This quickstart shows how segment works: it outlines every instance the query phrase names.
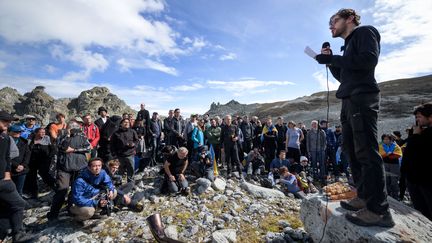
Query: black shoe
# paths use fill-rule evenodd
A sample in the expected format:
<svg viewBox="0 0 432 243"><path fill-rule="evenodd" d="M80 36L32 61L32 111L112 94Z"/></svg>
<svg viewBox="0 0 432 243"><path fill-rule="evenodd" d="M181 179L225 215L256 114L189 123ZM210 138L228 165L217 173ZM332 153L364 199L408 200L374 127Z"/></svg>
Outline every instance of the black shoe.
<svg viewBox="0 0 432 243"><path fill-rule="evenodd" d="M48 212L46 216L47 216L48 221L54 221L58 219L58 215L59 215L58 213Z"/></svg>
<svg viewBox="0 0 432 243"><path fill-rule="evenodd" d="M30 242L34 240L37 236L26 233L23 231L19 231L21 232L18 232L12 236L12 242L16 243L21 242Z"/></svg>
<svg viewBox="0 0 432 243"><path fill-rule="evenodd" d="M357 197L347 201L340 201L340 203L341 207L347 210L354 211L358 211L366 207L366 203L364 200Z"/></svg>

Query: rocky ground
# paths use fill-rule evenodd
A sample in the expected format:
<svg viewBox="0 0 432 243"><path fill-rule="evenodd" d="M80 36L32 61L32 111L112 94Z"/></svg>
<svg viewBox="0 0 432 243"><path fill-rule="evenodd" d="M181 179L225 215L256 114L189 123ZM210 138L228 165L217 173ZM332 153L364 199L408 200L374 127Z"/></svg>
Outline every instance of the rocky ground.
<svg viewBox="0 0 432 243"><path fill-rule="evenodd" d="M300 200L296 199L291 195L286 195L278 189L274 190L268 189L233 178L226 181L220 177L213 183L205 179L196 180L192 185L192 194L186 197L179 195L174 196L160 194L160 185L163 178L159 173L160 167L148 168L143 173L136 175L136 187L133 193L135 198L141 199L144 206L144 211L140 213L132 212L125 209L112 214L110 218L89 220L82 226L75 222L64 211L57 222L48 222L45 216L49 209L49 203L52 193L42 197L38 202L30 201L34 207L25 211L25 224L27 229L38 235L36 242L155 242L145 218L157 212L162 216L166 234L175 239L186 242L301 242L309 242L309 236L303 229L299 218ZM190 181L195 179L190 177Z"/></svg>

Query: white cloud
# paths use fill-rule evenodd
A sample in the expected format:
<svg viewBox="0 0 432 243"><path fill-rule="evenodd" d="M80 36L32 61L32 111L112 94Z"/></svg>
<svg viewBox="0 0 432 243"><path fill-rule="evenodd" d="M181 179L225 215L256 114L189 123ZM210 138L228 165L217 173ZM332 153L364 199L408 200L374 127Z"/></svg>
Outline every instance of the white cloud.
<svg viewBox="0 0 432 243"><path fill-rule="evenodd" d="M327 90L327 81L326 72L324 71L318 71L312 74L312 75L318 82L320 86L323 90ZM340 84L337 80L333 79L331 74L329 70L329 78L328 82L329 90L337 90Z"/></svg>
<svg viewBox="0 0 432 243"><path fill-rule="evenodd" d="M120 70L123 72L127 72L131 69L150 69L155 70L169 74L174 76L178 76L178 72L177 71L174 67L170 67L165 65L162 63L147 59L140 60L130 59L126 60L125 58L120 58L122 59L117 60L117 64L120 66Z"/></svg>
<svg viewBox="0 0 432 243"><path fill-rule="evenodd" d="M405 1L400 0L396 1L392 0L377 0L374 6L367 12L371 12L377 27L380 30L383 54L381 56L376 73L378 81L385 81L393 79L412 77L424 74L430 74L432 71L432 62L430 62L430 56L432 56L432 27L432 16L430 13L432 6L432 1L415 0ZM391 48L389 53L384 51Z"/></svg>
<svg viewBox="0 0 432 243"><path fill-rule="evenodd" d="M204 86L203 85L198 83L193 83L195 84L187 85L183 85L175 86L171 87L171 90L176 91L193 91L198 90L204 88Z"/></svg>
<svg viewBox="0 0 432 243"><path fill-rule="evenodd" d="M207 83L209 88L216 89L221 89L230 92L235 96L242 96L252 94L256 94L261 92L264 90L268 90L264 88L266 87L277 86L281 86L294 85L295 83L288 81L272 81L250 80L226 81L210 80Z"/></svg>
<svg viewBox="0 0 432 243"><path fill-rule="evenodd" d="M51 65L47 65L49 64L45 65L44 66L43 68L47 73L52 74L58 71L59 70L55 67Z"/></svg>
<svg viewBox="0 0 432 243"><path fill-rule="evenodd" d="M229 60L233 60L237 59L237 55L234 53L227 53L229 54L225 54L221 56L220 56L219 60L224 61Z"/></svg>

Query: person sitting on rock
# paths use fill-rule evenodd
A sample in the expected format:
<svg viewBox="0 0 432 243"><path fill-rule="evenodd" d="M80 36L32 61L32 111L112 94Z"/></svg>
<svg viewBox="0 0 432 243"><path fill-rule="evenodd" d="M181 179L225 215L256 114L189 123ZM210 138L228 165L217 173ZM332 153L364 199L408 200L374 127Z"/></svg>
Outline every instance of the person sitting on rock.
<svg viewBox="0 0 432 243"><path fill-rule="evenodd" d="M199 177L204 177L210 181L214 181L214 170L212 161L210 153L208 151L207 146L202 146L198 148L197 160L192 163L191 166L192 172Z"/></svg>
<svg viewBox="0 0 432 243"><path fill-rule="evenodd" d="M386 173L386 186L388 195L398 200L399 192L399 187L398 183L400 175L400 170L399 159L402 155L402 150L393 139L392 134L383 134L381 138L383 141L379 143L379 152L384 162L384 166Z"/></svg>
<svg viewBox="0 0 432 243"><path fill-rule="evenodd" d="M273 187L276 183L276 179L280 178L279 173L280 168L284 166L288 168L290 165L289 160L286 159L286 152L285 150L281 150L279 153L279 157L272 160L271 164L270 165L270 171L268 175L268 180L269 178L272 182Z"/></svg>
<svg viewBox="0 0 432 243"><path fill-rule="evenodd" d="M300 191L301 191L300 187L298 185L297 177L293 174L289 172L288 168L284 166L282 166L279 170L280 179L280 183L285 186L285 188L289 193L293 193L295 195Z"/></svg>
<svg viewBox="0 0 432 243"><path fill-rule="evenodd" d="M110 176L111 180L116 188L118 196L114 202L115 206L126 206L131 209L137 211L142 211L142 205L138 202L134 200L133 201L129 195L128 197L128 193L130 193L135 187L135 183L133 182L128 182L124 184L123 185L122 179L123 181L122 176L118 173L120 165L120 163L117 159L113 159L107 163L107 167L106 171L109 176Z"/></svg>
<svg viewBox="0 0 432 243"><path fill-rule="evenodd" d="M177 152L168 157L164 162L165 180L167 182L169 191L172 193L176 193L180 192L186 195L190 194L190 189L188 185L188 181L186 179L185 174L188 164L188 149L185 147L180 147Z"/></svg>
<svg viewBox="0 0 432 243"><path fill-rule="evenodd" d="M264 159L259 152L259 148L254 148L253 150L249 152L245 159L246 161L246 168L247 180L249 180L252 178L255 180L259 180L258 175L261 175L261 172L264 171Z"/></svg>

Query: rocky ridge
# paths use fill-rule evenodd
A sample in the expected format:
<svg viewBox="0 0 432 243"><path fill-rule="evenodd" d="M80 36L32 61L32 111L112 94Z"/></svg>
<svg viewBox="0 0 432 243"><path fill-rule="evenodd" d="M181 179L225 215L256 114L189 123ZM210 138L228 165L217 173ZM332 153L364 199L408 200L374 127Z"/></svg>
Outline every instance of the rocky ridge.
<svg viewBox="0 0 432 243"><path fill-rule="evenodd" d="M38 86L31 91L22 95L17 90L7 87L0 89L0 109L14 114L19 117L30 114L36 116L39 121L46 125L50 122L55 120L55 115L60 112L66 115L66 118L70 118L88 113L96 115L98 107L103 106L112 114L121 114L125 112L134 114L137 112L132 109L122 100L115 95L111 93L109 89L105 87L95 87L89 90L82 91L78 97L74 98L65 98L55 99L46 92L44 86Z"/></svg>
<svg viewBox="0 0 432 243"><path fill-rule="evenodd" d="M51 193L42 198L42 202L31 202L34 207L25 211L25 224L27 229L38 235L36 242L155 242L145 219L155 213L161 214L165 229L166 235L184 242L297 242L309 242L309 235L303 230L301 221L299 220L300 200L296 199L291 195L286 196L278 190L267 189L259 187L247 182L241 182L234 178L227 180L219 178L213 183L205 179L201 179L192 184L192 196L171 196L160 193L160 188L163 178L159 173L160 167L148 168L141 174L136 175L136 186L133 197L141 201L144 205L144 211L140 213L132 212L125 209L112 214L110 218L87 220L84 226L76 224L64 211L57 222L51 223L44 217L49 210L49 202L53 194ZM195 178L188 176L188 181L193 182Z"/></svg>
<svg viewBox="0 0 432 243"><path fill-rule="evenodd" d="M414 123L414 119L412 115L413 107L423 103L432 101L432 75L421 77L396 80L378 83L381 90L381 98L379 120L378 125L380 132L390 132L396 130L405 131L406 128ZM309 96L305 96L292 100L269 103L257 104L241 104L233 99L225 105L213 103L207 113L213 116L218 115L222 117L227 114L240 115L254 115L263 118L269 116L275 118L281 116L288 120L301 121L308 125L313 120L317 120L326 119L327 113L327 92L318 92ZM339 122L341 105L341 101L335 97L336 90L329 93L329 120L334 124Z"/></svg>

